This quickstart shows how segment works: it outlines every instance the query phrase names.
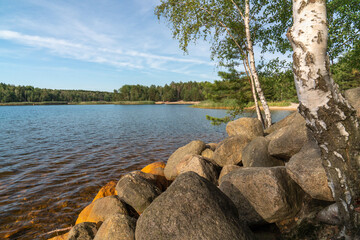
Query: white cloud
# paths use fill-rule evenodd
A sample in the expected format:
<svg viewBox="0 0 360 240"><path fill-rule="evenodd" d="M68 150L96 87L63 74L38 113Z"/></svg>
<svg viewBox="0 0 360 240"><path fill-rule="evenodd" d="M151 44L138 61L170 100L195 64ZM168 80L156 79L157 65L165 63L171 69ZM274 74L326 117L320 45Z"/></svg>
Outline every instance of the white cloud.
<svg viewBox="0 0 360 240"><path fill-rule="evenodd" d="M102 64L105 64L119 68L126 68L139 69L148 68L165 71L193 75L186 71L173 70L167 67L167 65L177 63L193 65L195 64L202 65L212 65L211 63L197 59L185 58L179 58L175 57L158 55L131 50L124 50L120 48L109 48L98 46L81 44L61 39L45 37L23 34L18 32L6 30L0 30L0 39L4 39L10 41L40 49L45 49L49 51L54 55L78 60Z"/></svg>

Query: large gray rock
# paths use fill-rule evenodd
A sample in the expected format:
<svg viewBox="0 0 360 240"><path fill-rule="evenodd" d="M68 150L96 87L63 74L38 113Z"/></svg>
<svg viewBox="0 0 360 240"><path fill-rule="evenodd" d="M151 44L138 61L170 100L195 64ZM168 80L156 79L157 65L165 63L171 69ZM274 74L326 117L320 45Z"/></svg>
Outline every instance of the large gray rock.
<svg viewBox="0 0 360 240"><path fill-rule="evenodd" d="M262 123L257 119L255 118L239 118L239 119L229 122L226 127L226 130L229 136L240 135L245 135L252 139L253 138L259 136L263 136L264 134Z"/></svg>
<svg viewBox="0 0 360 240"><path fill-rule="evenodd" d="M85 222L77 224L73 227L72 227L67 236L67 240L92 240L97 232L96 223L90 222Z"/></svg>
<svg viewBox="0 0 360 240"><path fill-rule="evenodd" d="M272 133L265 138L269 140L268 151L270 155L275 157L286 161L290 159L294 155L299 152L305 143L311 138L312 134L306 126L304 122L300 124L292 124L284 127Z"/></svg>
<svg viewBox="0 0 360 240"><path fill-rule="evenodd" d="M301 115L299 112L295 111L295 112L291 114L283 119L275 123L268 128L264 130L265 134L269 134L278 130L286 126L294 124L295 125L303 125L305 124L305 120Z"/></svg>
<svg viewBox="0 0 360 240"><path fill-rule="evenodd" d="M260 224L264 220L270 223L281 221L293 217L300 210L302 193L301 190L295 182L287 175L285 167L273 167L271 168L242 168L231 172L223 177L219 187L235 204L240 215L250 224Z"/></svg>
<svg viewBox="0 0 360 240"><path fill-rule="evenodd" d="M206 148L206 144L199 140L195 140L197 141L193 141L182 147L181 147L174 152L169 158L165 167L164 172L166 178L171 181L175 179L177 175L176 167L179 161L180 162L186 155L191 154L193 154L200 155L202 151Z"/></svg>
<svg viewBox="0 0 360 240"><path fill-rule="evenodd" d="M179 163L176 167L178 175L179 175L186 172L192 171L196 173L200 176L205 178L209 181L215 184L217 184L217 180L219 173L220 168L219 170L215 165L208 161L206 159L199 155L186 155Z"/></svg>
<svg viewBox="0 0 360 240"><path fill-rule="evenodd" d="M136 219L125 215L117 214L105 220L102 224L95 236L94 240L135 240L135 235Z"/></svg>
<svg viewBox="0 0 360 240"><path fill-rule="evenodd" d="M147 239L152 240L173 239L211 239L215 240L234 239L253 239L253 235L249 229L244 225L240 223L237 213L236 208L229 198L218 189L215 185L193 172L187 172L177 177L170 187L153 202L143 213L138 220L135 235L137 240L142 240Z"/></svg>
<svg viewBox="0 0 360 240"><path fill-rule="evenodd" d="M214 153L213 159L218 165L222 167L226 165L236 165L240 163L242 159L242 152L245 147L251 140L250 138L244 135L236 135L227 138L220 143L216 149Z"/></svg>
<svg viewBox="0 0 360 240"><path fill-rule="evenodd" d="M221 182L222 177L234 170L241 168L240 166L236 165L225 165L222 169L220 173L218 181Z"/></svg>
<svg viewBox="0 0 360 240"><path fill-rule="evenodd" d="M114 195L115 196L109 196L98 199L93 202L82 210L76 222L76 224L83 222L94 222L96 223L100 221L103 221L108 217L114 214L123 214L128 215L128 211L126 205L121 201L119 197Z"/></svg>
<svg viewBox="0 0 360 240"><path fill-rule="evenodd" d="M139 214L143 212L151 203L157 196L161 194L161 190L153 184L147 180L136 173L132 172L123 176L118 182L116 186L117 193L121 200L122 200L135 209Z"/></svg>
<svg viewBox="0 0 360 240"><path fill-rule="evenodd" d="M349 89L345 91L345 97L348 101L355 109L357 112L357 116L360 117L360 87L357 88Z"/></svg>
<svg viewBox="0 0 360 240"><path fill-rule="evenodd" d="M244 148L244 149L242 153L242 162L244 167L267 167L280 166L284 166L284 162L273 157L271 157L268 151L268 146L269 142L263 137L258 137L254 139Z"/></svg>
<svg viewBox="0 0 360 240"><path fill-rule="evenodd" d="M305 144L301 151L293 156L286 165L286 169L291 178L307 193L313 198L316 199L328 201L332 201L334 200L332 196L331 191L328 185L327 176L324 168L322 165L321 152L315 140L314 140L306 144Z"/></svg>

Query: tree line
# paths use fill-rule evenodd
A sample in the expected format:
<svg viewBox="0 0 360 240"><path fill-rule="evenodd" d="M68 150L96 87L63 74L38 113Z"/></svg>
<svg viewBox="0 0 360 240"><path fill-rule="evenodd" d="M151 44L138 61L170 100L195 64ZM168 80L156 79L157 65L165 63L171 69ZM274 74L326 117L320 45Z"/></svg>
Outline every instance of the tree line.
<svg viewBox="0 0 360 240"><path fill-rule="evenodd" d="M253 98L248 76L243 72L237 71L229 67L228 71L220 71L218 74L220 79L213 82L173 82L162 86L124 85L119 89L112 92L76 90L58 90L37 88L32 86L18 86L2 83L0 83L0 103L17 102L49 102L53 101L76 102L103 101L107 102L126 101L201 101L205 100L220 101L227 99L235 99L245 104L253 102ZM262 84L265 97L270 101L297 101L297 97L292 70L290 65L284 61L275 59L265 63L261 62L258 66L259 78ZM360 86L360 48L358 47L339 58L338 63L332 64L331 69L334 80L340 87L341 91Z"/></svg>

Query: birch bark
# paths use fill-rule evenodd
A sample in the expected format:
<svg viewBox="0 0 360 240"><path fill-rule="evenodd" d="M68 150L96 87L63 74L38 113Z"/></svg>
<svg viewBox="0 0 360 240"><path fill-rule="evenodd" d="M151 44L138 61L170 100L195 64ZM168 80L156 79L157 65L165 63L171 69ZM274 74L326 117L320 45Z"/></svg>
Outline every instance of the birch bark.
<svg viewBox="0 0 360 240"><path fill-rule="evenodd" d="M259 97L261 103L263 107L265 116L265 128L270 127L272 123L271 114L268 105L261 87L255 64L255 60L253 46L251 38L250 29L250 5L249 0L245 0L245 10L244 23L246 35L247 45L247 51L249 54L251 75L253 76L253 83L254 81L256 91Z"/></svg>
<svg viewBox="0 0 360 240"><path fill-rule="evenodd" d="M308 126L314 133L322 152L322 162L327 174L329 186L336 201L345 231L342 233L352 238L359 235L360 219L358 209L358 202L360 194L360 173L359 169L360 163L360 134L359 121L356 117L355 111L340 93L330 74L329 62L327 54L327 43L328 31L326 15L326 0L293 0L293 14L294 24L287 34L293 49L293 69L298 96L300 104L299 110L306 120Z"/></svg>

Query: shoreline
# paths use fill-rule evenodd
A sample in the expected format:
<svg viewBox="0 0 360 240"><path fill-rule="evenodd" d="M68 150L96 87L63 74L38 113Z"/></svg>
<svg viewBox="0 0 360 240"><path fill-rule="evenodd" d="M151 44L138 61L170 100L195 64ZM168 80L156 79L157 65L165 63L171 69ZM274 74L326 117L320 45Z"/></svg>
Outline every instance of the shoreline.
<svg viewBox="0 0 360 240"><path fill-rule="evenodd" d="M110 102L96 101L94 102L20 102L0 103L0 107L3 106L33 106L66 105L192 105L193 108L207 109L211 109L228 110L233 108L231 107L217 107L197 106L202 102L198 101L185 101L169 102L159 101L155 102L149 101L128 101ZM292 102L290 106L269 106L270 110L277 110L296 111L299 104ZM253 110L256 108L253 106L244 108L244 110ZM263 110L263 109L260 105L260 109Z"/></svg>
<svg viewBox="0 0 360 240"><path fill-rule="evenodd" d="M300 104L295 103L291 103L291 105L289 106L269 106L269 109L271 110L278 111L276 110L292 111L296 111L299 105ZM214 109L229 110L233 108L231 107L215 107L197 106L193 106L193 108L210 109ZM255 110L255 106L251 106L253 107L247 107L243 109L245 110ZM263 108L264 107L260 106L260 109L263 110Z"/></svg>

